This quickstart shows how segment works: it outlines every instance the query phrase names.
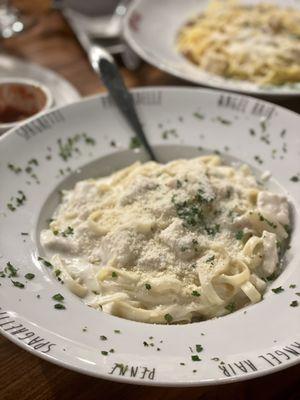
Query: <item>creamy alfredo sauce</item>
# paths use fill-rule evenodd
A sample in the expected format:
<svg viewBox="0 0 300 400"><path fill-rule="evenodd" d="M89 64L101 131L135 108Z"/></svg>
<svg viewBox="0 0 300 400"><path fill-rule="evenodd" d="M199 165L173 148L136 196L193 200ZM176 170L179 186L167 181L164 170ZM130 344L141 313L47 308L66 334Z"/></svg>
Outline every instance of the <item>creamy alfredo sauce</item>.
<svg viewBox="0 0 300 400"><path fill-rule="evenodd" d="M206 156L188 160L176 160L164 165L153 162L142 164L136 163L105 178L85 180L77 183L72 190L64 191L62 201L55 213L48 229L41 231L41 242L47 252L51 252L55 275L73 292L82 298L87 305L105 312L132 320L156 323L188 322L220 316L250 303L258 302L266 288L266 281L278 271L279 259L288 237L290 223L287 198L261 189L248 166L235 167L223 165L219 156Z"/></svg>

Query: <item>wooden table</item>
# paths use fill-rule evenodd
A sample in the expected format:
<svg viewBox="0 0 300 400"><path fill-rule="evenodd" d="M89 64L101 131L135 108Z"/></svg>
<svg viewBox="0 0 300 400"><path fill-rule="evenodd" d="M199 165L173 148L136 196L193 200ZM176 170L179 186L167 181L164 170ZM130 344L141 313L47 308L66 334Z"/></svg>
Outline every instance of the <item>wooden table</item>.
<svg viewBox="0 0 300 400"><path fill-rule="evenodd" d="M0 400L61 400L126 399L157 399L172 400L186 398L190 400L198 399L207 400L245 400L249 399L280 400L293 400L300 399L300 365L288 369L275 374L249 381L224 386L195 388L164 388L146 387L115 383L85 376L53 365L26 352L0 336ZM15 0L14 3L22 9L35 15L38 23L29 31L17 37L2 43L3 50L8 53L40 64L56 71L69 80L80 92L84 96L104 91L103 87L91 69L84 54L70 30L58 13L49 9L50 0ZM134 73L121 69L128 87L152 85L188 85L186 83L168 75L144 63L139 70ZM300 112L299 98L282 104Z"/></svg>

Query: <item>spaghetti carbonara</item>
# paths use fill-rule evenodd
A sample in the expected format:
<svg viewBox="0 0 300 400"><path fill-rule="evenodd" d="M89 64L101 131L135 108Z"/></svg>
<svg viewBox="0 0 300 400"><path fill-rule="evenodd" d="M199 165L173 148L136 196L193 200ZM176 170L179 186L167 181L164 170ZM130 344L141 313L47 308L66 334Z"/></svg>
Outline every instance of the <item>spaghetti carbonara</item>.
<svg viewBox="0 0 300 400"><path fill-rule="evenodd" d="M132 320L154 323L180 323L206 319L222 315L248 304L259 302L266 287L266 279L278 271L280 254L288 237L289 225L288 203L285 197L260 188L249 167L245 165L238 167L223 165L219 156L211 155L188 160L180 159L164 165L154 162L136 163L105 178L84 180L77 183L73 190L64 191L62 201L55 213L49 227L41 232L41 242L47 253L52 253L53 272L71 291L82 298L90 306L108 313Z"/></svg>
<svg viewBox="0 0 300 400"><path fill-rule="evenodd" d="M177 40L178 50L202 69L214 74L229 78L246 80L263 85L279 85L291 82L300 82L300 11L292 8L282 8L276 5L258 4L253 6L241 5L235 1L213 1L204 13L186 24L179 33Z"/></svg>

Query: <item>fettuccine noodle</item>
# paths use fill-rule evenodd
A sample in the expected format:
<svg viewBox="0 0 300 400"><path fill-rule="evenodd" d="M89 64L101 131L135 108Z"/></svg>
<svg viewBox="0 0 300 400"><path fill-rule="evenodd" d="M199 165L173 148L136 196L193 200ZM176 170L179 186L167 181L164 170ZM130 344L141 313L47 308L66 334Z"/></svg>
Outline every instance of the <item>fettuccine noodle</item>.
<svg viewBox="0 0 300 400"><path fill-rule="evenodd" d="M52 253L53 272L71 291L83 299L89 306L126 319L151 323L180 323L216 317L260 300L266 288L266 280L279 270L279 249L287 241L289 228L289 212L286 197L261 189L248 166L235 167L222 164L220 157L213 155L187 160L177 160L164 165L153 162L142 164L138 162L105 178L91 179L78 182L72 190L64 191L62 201L55 213L48 229L42 230L41 241L46 251Z"/></svg>
<svg viewBox="0 0 300 400"><path fill-rule="evenodd" d="M179 51L200 68L209 72L223 77L250 81L263 85L281 85L287 83L300 82L300 10L285 8L270 4L261 4L249 6L243 5L236 1L226 1L214 0L204 13L188 22L180 31L177 40L177 46Z"/></svg>

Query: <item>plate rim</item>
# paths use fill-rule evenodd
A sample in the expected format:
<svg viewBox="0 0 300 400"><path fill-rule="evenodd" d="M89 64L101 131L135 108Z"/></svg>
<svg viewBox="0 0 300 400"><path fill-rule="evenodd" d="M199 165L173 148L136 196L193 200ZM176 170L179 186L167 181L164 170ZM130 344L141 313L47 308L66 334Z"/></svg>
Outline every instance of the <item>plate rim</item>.
<svg viewBox="0 0 300 400"><path fill-rule="evenodd" d="M152 66L157 68L166 73L182 80L185 82L189 82L195 84L199 87L214 89L225 91L232 93L243 94L258 97L274 98L292 98L300 96L300 91L282 92L278 91L276 88L272 91L262 90L253 90L238 88L233 88L221 86L216 83L206 83L204 80L195 78L189 78L181 73L177 70L165 64L164 61L151 57L143 47L139 45L129 27L129 19L136 10L138 6L148 0L132 0L128 8L128 10L123 20L122 27L123 34L125 39L130 46L142 59Z"/></svg>
<svg viewBox="0 0 300 400"><path fill-rule="evenodd" d="M0 333L8 340L24 350L40 358L59 366L85 375L116 382L142 386L169 387L194 387L220 385L249 380L269 375L294 366L300 363L300 358L293 359L288 362L272 367L272 369L268 369L253 371L246 375L238 375L230 377L222 377L215 379L209 379L198 381L182 381L172 382L162 381L158 382L154 381L143 381L133 380L124 376L118 376L110 375L100 372L94 372L64 361L54 356L42 353L32 348L25 343L1 329ZM137 87L130 90L130 92L158 91L175 92L196 92L200 96L207 93L216 97L221 94L231 94L231 91L216 90L204 87L176 86L153 86L149 87ZM76 102L55 107L46 111L43 115L47 115L55 111L75 106L80 103L84 103L92 100L109 97L109 93L100 93L78 99ZM300 119L300 115L296 112L279 105L275 104L270 101L262 99L258 99L251 95L240 93L234 94L239 97L249 98L275 107L282 111L290 113ZM21 127L29 124L42 116L34 116L6 132L0 138L0 146L4 139L11 136ZM19 318L23 316L18 315Z"/></svg>
<svg viewBox="0 0 300 400"><path fill-rule="evenodd" d="M10 342L34 356L58 366L81 374L99 379L120 383L124 383L132 385L158 387L168 387L172 388L189 387L197 387L216 386L247 381L274 374L281 371L295 366L300 363L300 360L296 358L289 364L284 364L278 365L272 368L261 371L256 371L246 375L227 377L228 378L223 377L216 379L208 379L197 382L191 381L193 382L185 381L169 382L164 381L162 382L135 380L122 376L123 377L110 375L99 372L98 373L83 369L75 365L63 361L55 357L37 351L28 346L23 342L18 340L14 336L10 335L1 329L0 334L1 335Z"/></svg>
<svg viewBox="0 0 300 400"><path fill-rule="evenodd" d="M261 98L255 96L255 95L239 92L233 92L229 90L225 90L217 88L208 87L204 86L172 85L156 85L152 86L137 86L129 89L129 93L133 93L141 91L196 91L209 94L211 93L217 95L225 94L239 96L244 98L248 98L270 105L279 109L285 112L289 112L295 116L300 117L300 111L299 113L284 106L273 102L269 99ZM0 145L2 140L7 136L11 134L16 130L30 123L35 120L52 112L58 111L65 108L71 107L76 104L81 103L87 102L96 98L101 98L110 97L110 95L107 91L98 93L83 97L81 97L77 100L71 103L53 107L53 108L46 110L41 114L33 116L23 121L15 127L12 128L0 135ZM142 0L132 0L135 1L144 1Z"/></svg>

